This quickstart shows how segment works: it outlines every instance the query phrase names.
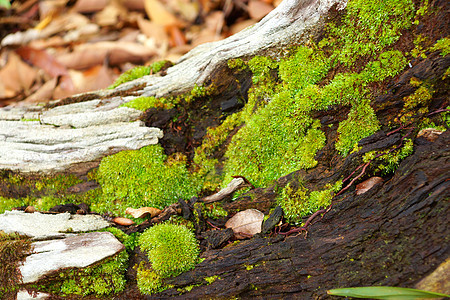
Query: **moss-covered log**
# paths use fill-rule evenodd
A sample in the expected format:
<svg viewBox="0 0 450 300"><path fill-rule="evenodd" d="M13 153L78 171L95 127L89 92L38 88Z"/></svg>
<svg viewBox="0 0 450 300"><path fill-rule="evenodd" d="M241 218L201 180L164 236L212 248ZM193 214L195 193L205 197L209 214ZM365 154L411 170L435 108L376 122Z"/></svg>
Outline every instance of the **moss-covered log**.
<svg viewBox="0 0 450 300"><path fill-rule="evenodd" d="M358 195L353 191L336 198L331 210L318 222L312 225L307 232L292 236L275 235L243 241L220 250L208 251L202 254L206 259L193 270L185 273L169 281L175 287L153 296L158 297L175 296L180 299L191 298L206 298L255 297L264 298L291 297L298 299L326 299L326 289L342 287L379 285L413 287L416 283L446 260L449 254L448 219L449 209L448 200L450 188L448 167L450 160L450 134L446 131L433 143L416 143L414 153L402 162L392 179L383 184L377 185L363 195ZM212 276L218 276L214 282L209 283L204 279ZM193 287L188 294L183 294L187 287Z"/></svg>

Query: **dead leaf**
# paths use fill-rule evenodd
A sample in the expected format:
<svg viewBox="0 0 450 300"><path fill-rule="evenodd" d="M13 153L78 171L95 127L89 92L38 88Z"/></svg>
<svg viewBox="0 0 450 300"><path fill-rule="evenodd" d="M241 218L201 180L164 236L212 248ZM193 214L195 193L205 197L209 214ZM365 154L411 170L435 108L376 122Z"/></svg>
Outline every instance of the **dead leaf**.
<svg viewBox="0 0 450 300"><path fill-rule="evenodd" d="M20 55L23 59L27 61L33 65L38 67L42 69L52 77L56 77L61 76L60 81L60 87L67 91L73 92L75 88L66 68L58 62L57 62L53 56L49 55L46 51L32 48L30 47L23 47L16 50L16 53Z"/></svg>
<svg viewBox="0 0 450 300"><path fill-rule="evenodd" d="M0 98L8 98L13 97L21 92L28 91L31 87L37 76L37 71L22 61L18 55L14 52L10 52L8 57L8 61L6 65L0 71L0 80L2 88L1 87L0 91L3 90L2 94L0 94Z"/></svg>
<svg viewBox="0 0 450 300"><path fill-rule="evenodd" d="M76 11L80 13L91 13L100 11L107 6L110 1L111 0L78 0L74 6L74 11Z"/></svg>
<svg viewBox="0 0 450 300"><path fill-rule="evenodd" d="M383 180L381 177L372 177L360 183L356 186L356 194L359 195L364 193L371 189L373 186L384 181Z"/></svg>
<svg viewBox="0 0 450 300"><path fill-rule="evenodd" d="M230 28L231 35L241 31L242 30L257 23L257 21L253 19L250 19L243 21L233 24Z"/></svg>
<svg viewBox="0 0 450 300"><path fill-rule="evenodd" d="M19 102L21 103L19 104L32 103L48 102L48 100L54 99L53 94L54 91L56 87L57 82L57 78L54 78L44 83L36 92L29 96L23 101Z"/></svg>
<svg viewBox="0 0 450 300"><path fill-rule="evenodd" d="M439 136L439 135L443 133L444 132L433 128L426 128L421 130L420 130L417 136L418 137L422 137L426 139L431 142L434 142Z"/></svg>
<svg viewBox="0 0 450 300"><path fill-rule="evenodd" d="M248 6L248 11L251 18L259 21L261 19L274 9L275 8L271 5L261 1L255 0L250 0Z"/></svg>
<svg viewBox="0 0 450 300"><path fill-rule="evenodd" d="M187 42L186 38L179 28L177 26L169 25L171 26L167 26L167 31L169 32L170 38L170 46L173 47L182 46L186 44Z"/></svg>
<svg viewBox="0 0 450 300"><path fill-rule="evenodd" d="M73 53L65 53L57 55L57 60L67 68L79 70L103 64L103 63L108 55L110 65L116 65L127 62L138 63L142 63L150 59L156 53L155 49L149 48L137 43L125 42L97 42L99 43L86 44L82 44L75 47Z"/></svg>
<svg viewBox="0 0 450 300"><path fill-rule="evenodd" d="M149 19L157 24L165 26L172 25L179 25L180 23L178 20L160 1L156 0L145 0L145 10Z"/></svg>
<svg viewBox="0 0 450 300"><path fill-rule="evenodd" d="M149 215L150 215L150 218L152 218L158 215L163 211L161 210L156 208L150 207L142 207L138 209L136 209L128 207L126 210L126 213L131 215L135 218L143 218Z"/></svg>
<svg viewBox="0 0 450 300"><path fill-rule="evenodd" d="M252 236L257 233L261 233L261 225L263 221L264 217L263 213L255 209L247 209L236 214L226 222L225 227L227 228L231 228L235 234L236 238L241 239L247 238L248 236Z"/></svg>
<svg viewBox="0 0 450 300"><path fill-rule="evenodd" d="M135 224L135 222L130 219L122 217L114 217L112 221L117 224L119 225L128 226Z"/></svg>

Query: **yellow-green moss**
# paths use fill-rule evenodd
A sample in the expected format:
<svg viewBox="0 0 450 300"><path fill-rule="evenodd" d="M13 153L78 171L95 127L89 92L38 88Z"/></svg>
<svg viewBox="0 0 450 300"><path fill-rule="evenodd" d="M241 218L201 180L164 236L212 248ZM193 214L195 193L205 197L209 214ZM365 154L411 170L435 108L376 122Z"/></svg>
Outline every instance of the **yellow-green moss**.
<svg viewBox="0 0 450 300"><path fill-rule="evenodd" d="M185 226L166 223L156 225L146 230L139 238L140 249L147 253L152 269L142 268L138 281L138 285L142 293L150 294L161 290L161 288L167 288L162 284L162 279L169 277L178 275L193 268L197 263L199 252L198 242L195 238L194 233Z"/></svg>
<svg viewBox="0 0 450 300"><path fill-rule="evenodd" d="M124 107L128 107L143 111L144 111L150 108L157 108L168 109L172 108L179 102L179 98L168 98L160 97L162 98L150 97L139 97L132 100L121 105L119 106Z"/></svg>
<svg viewBox="0 0 450 300"><path fill-rule="evenodd" d="M318 210L319 209L329 206L333 197L335 192L339 191L342 185L342 181L339 181L333 185L326 185L324 190L311 191L303 186L302 182L298 182L295 186L290 183L282 190L277 200L277 204L283 208L285 218L286 218L289 223L297 224L301 222L301 218Z"/></svg>
<svg viewBox="0 0 450 300"><path fill-rule="evenodd" d="M413 143L411 139L406 139L403 146L398 149L391 151L394 146L390 149L388 149L381 151L372 151L364 154L363 159L364 163L374 159L374 162L378 163L377 168L373 171L376 173L381 172L382 176L392 172L396 170L399 164L402 160L410 155L413 151ZM380 154L385 154L376 158L375 157Z"/></svg>
<svg viewBox="0 0 450 300"><path fill-rule="evenodd" d="M126 251L123 251L118 254L103 261L95 265L80 269L72 269L60 272L58 276L54 278L51 278L49 283L46 283L42 290L59 295L68 295L73 294L86 296L93 294L98 296L114 294L123 291L126 283L125 274L128 262L128 255Z"/></svg>
<svg viewBox="0 0 450 300"><path fill-rule="evenodd" d="M436 51L440 50L441 51L441 55L444 56L448 55L450 52L450 38L446 37L437 41L435 45L431 48L432 51Z"/></svg>
<svg viewBox="0 0 450 300"><path fill-rule="evenodd" d="M6 294L13 293L18 289L21 282L21 277L19 269L20 264L24 261L26 257L32 250L31 240L27 237L14 233L7 234L0 230L0 298L6 297Z"/></svg>
<svg viewBox="0 0 450 300"><path fill-rule="evenodd" d="M112 89L113 89L122 84L142 77L148 75L154 74L160 71L163 67L168 66L172 65L171 64L170 62L166 60L161 60L163 61L159 61L155 62L149 66L139 66L129 70L120 75L113 84L109 87L107 88Z"/></svg>
<svg viewBox="0 0 450 300"><path fill-rule="evenodd" d="M333 51L332 56L338 61L348 66L360 58L369 59L399 39L402 29L410 28L414 11L414 6L412 0L394 0L378 1L354 0L349 2L346 8L346 13L342 19L339 27L329 22L328 29L329 36L321 42L321 46L330 46Z"/></svg>
<svg viewBox="0 0 450 300"><path fill-rule="evenodd" d="M177 154L167 157L163 152L161 145L150 145L139 150L123 151L114 155L104 158L100 164L97 176L102 188L103 194L100 203L92 203L94 209L98 211L112 210L124 212L126 207L130 206L132 207L149 206L163 209L165 206L176 202L179 198L188 199L196 195L199 191L201 187L201 181L194 175L189 172L186 167L186 159L182 154Z"/></svg>

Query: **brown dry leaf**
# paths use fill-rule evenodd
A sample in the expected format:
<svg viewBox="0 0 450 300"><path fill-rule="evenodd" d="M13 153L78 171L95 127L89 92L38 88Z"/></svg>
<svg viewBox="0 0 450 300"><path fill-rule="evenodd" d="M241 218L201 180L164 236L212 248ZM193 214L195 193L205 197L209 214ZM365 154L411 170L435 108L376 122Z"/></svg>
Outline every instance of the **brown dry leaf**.
<svg viewBox="0 0 450 300"><path fill-rule="evenodd" d="M138 24L139 28L143 34L144 33L147 37L154 39L156 44L160 46L166 44L167 46L169 39L168 35L163 26L147 20L141 17L142 18L138 18Z"/></svg>
<svg viewBox="0 0 450 300"><path fill-rule="evenodd" d="M248 6L248 11L251 18L259 21L261 19L274 9L274 7L273 6L262 1L256 0L250 0Z"/></svg>
<svg viewBox="0 0 450 300"><path fill-rule="evenodd" d="M145 9L145 0L122 0L122 4L128 9L131 10L144 11Z"/></svg>
<svg viewBox="0 0 450 300"><path fill-rule="evenodd" d="M58 14L65 8L68 1L69 0L42 0L44 1L39 1L39 13L41 20L43 20L48 17L52 17Z"/></svg>
<svg viewBox="0 0 450 300"><path fill-rule="evenodd" d="M91 13L100 11L104 8L109 4L110 0L78 0L74 6L73 10L80 13Z"/></svg>
<svg viewBox="0 0 450 300"><path fill-rule="evenodd" d="M172 47L176 47L185 45L187 42L186 38L181 30L176 26L169 25L171 26L167 26L167 30L169 34L170 38L170 40L169 45Z"/></svg>
<svg viewBox="0 0 450 300"><path fill-rule="evenodd" d="M194 1L194 2L183 0L175 0L174 2L176 11L180 13L185 20L191 23L193 23L199 14L200 12L200 7L198 2Z"/></svg>
<svg viewBox="0 0 450 300"><path fill-rule="evenodd" d="M123 6L117 1L113 0L103 9L98 13L96 14L95 19L96 23L101 26L112 26L118 24L119 20L119 19L123 19L127 16L128 12L126 8Z"/></svg>
<svg viewBox="0 0 450 300"><path fill-rule="evenodd" d="M231 34L234 34L241 31L242 30L257 23L257 21L253 19L249 19L247 20L246 20L239 22L236 23L231 26L230 31Z"/></svg>
<svg viewBox="0 0 450 300"><path fill-rule="evenodd" d="M78 13L72 12L74 13L67 13L62 15L55 18L50 22L48 26L43 29L41 34L45 37L53 35L57 33L65 32L70 30L74 30L85 26L90 23L90 20L86 17Z"/></svg>
<svg viewBox="0 0 450 300"><path fill-rule="evenodd" d="M0 98L10 98L15 96L21 92L29 90L34 82L38 72L27 64L23 62L17 54L10 51L7 64L0 71Z"/></svg>
<svg viewBox="0 0 450 300"><path fill-rule="evenodd" d="M235 234L236 238L243 239L253 235L261 232L261 225L264 218L264 214L258 210L254 209L247 209L236 214L226 222L225 227L227 228L231 228Z"/></svg>
<svg viewBox="0 0 450 300"><path fill-rule="evenodd" d="M142 63L148 60L157 53L154 48L149 48L137 43L127 42L97 42L99 43L86 44L82 44L75 47L73 53L65 53L57 55L57 60L63 65L71 69L86 69L94 66L103 64L103 63L108 55L109 64L116 65L127 62L138 63Z"/></svg>
<svg viewBox="0 0 450 300"><path fill-rule="evenodd" d="M34 93L28 97L23 101L19 102L19 106L20 105L28 103L34 103L47 102L52 99L54 99L53 94L55 89L58 82L58 78L52 78L52 79L46 82Z"/></svg>
<svg viewBox="0 0 450 300"><path fill-rule="evenodd" d="M126 209L126 213L131 215L135 218L142 218L148 216L149 214L151 219L152 218L158 215L163 211L161 210L156 208L150 207L142 207L138 209L134 209L134 208L129 207Z"/></svg>
<svg viewBox="0 0 450 300"><path fill-rule="evenodd" d="M115 217L112 221L117 224L119 225L128 226L135 224L135 222L130 219L122 217Z"/></svg>
<svg viewBox="0 0 450 300"><path fill-rule="evenodd" d="M380 177L372 177L360 183L356 186L356 194L359 195L364 193L371 189L374 186L379 183L383 182L383 179Z"/></svg>
<svg viewBox="0 0 450 300"><path fill-rule="evenodd" d="M40 68L53 77L61 76L60 81L60 86L65 90L70 92L74 92L74 86L69 76L66 68L58 62L56 61L54 57L50 55L45 51L28 47L23 47L16 50L16 53L20 55L23 59Z"/></svg>
<svg viewBox="0 0 450 300"><path fill-rule="evenodd" d="M156 0L145 0L145 10L149 19L157 24L165 26L172 25L179 25L179 20L168 10L166 8L160 1Z"/></svg>
<svg viewBox="0 0 450 300"><path fill-rule="evenodd" d="M439 135L443 133L444 132L433 128L427 128L420 130L416 137L422 137L426 139L431 142L434 142L439 136Z"/></svg>

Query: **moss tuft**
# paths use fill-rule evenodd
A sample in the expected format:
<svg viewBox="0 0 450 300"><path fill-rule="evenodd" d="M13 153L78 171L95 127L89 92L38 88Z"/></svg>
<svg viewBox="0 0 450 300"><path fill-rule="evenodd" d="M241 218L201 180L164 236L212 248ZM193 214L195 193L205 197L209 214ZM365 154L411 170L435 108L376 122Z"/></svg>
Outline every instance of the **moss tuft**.
<svg viewBox="0 0 450 300"><path fill-rule="evenodd" d="M324 190L310 191L300 182L293 184L289 183L281 192L277 200L277 204L283 208L285 218L286 218L289 223L298 224L301 222L301 218L318 210L319 209L329 206L335 192L339 191L342 185L342 181L339 181L333 185L326 185Z"/></svg>
<svg viewBox="0 0 450 300"><path fill-rule="evenodd" d="M19 269L20 264L24 261L26 257L32 250L31 240L27 237L14 233L7 234L0 230L0 298L6 297L6 295L14 292L18 289L21 282L21 275Z"/></svg>
<svg viewBox="0 0 450 300"><path fill-rule="evenodd" d="M113 84L109 87L107 88L112 89L113 89L122 84L142 77L148 75L154 74L159 72L160 71L164 68L169 66L173 64L172 63L166 60L161 60L163 61L159 61L155 62L149 66L139 66L129 70L120 75Z"/></svg>
<svg viewBox="0 0 450 300"><path fill-rule="evenodd" d="M154 226L146 230L139 238L139 244L142 250L147 253L152 269L141 268L140 282L139 286L142 293L153 293L159 291L163 286L162 279L169 277L178 275L193 268L197 262L199 253L199 249L198 242L195 238L194 233L184 226L167 223L163 223Z"/></svg>
<svg viewBox="0 0 450 300"><path fill-rule="evenodd" d="M189 173L186 167L186 159L183 155L177 154L167 157L163 152L161 145L150 145L139 150L123 151L114 155L104 158L101 163L97 174L99 183L102 185L103 194L101 203L93 203L94 208L99 211L104 211L108 209L116 211L124 211L127 206L133 207L148 206L154 207L162 209L166 206L175 202L180 198L188 199L196 195L201 187L201 183L196 176Z"/></svg>

